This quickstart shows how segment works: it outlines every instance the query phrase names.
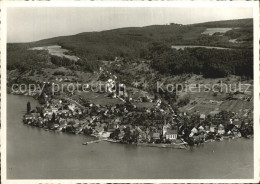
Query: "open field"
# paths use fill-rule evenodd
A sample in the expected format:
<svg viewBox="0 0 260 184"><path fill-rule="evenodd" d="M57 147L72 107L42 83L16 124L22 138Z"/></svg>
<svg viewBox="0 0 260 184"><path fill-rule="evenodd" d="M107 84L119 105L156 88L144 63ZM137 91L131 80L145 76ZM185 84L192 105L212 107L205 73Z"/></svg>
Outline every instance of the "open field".
<svg viewBox="0 0 260 184"><path fill-rule="evenodd" d="M91 103L98 104L103 106L108 105L123 104L124 102L116 98L111 98L106 96L108 95L105 93L86 92L78 92L70 98L77 101L78 100L81 98L86 99L84 100L89 100Z"/></svg>
<svg viewBox="0 0 260 184"><path fill-rule="evenodd" d="M64 57L69 59L73 61L77 61L79 58L76 56L65 54L68 53L68 50L61 47L62 46L56 45L49 45L51 46L35 47L29 49L32 50L48 50L49 54L52 55L60 57Z"/></svg>
<svg viewBox="0 0 260 184"><path fill-rule="evenodd" d="M231 87L232 90L238 89L238 86L241 79L235 76L231 76L228 78L206 79L200 76L194 75L188 79L184 79L186 84L198 84L203 86L200 88L194 88L192 92L188 90L185 92L180 93L179 98L181 98L185 96L189 98L189 103L186 105L180 108L181 111L202 113L209 114L215 114L218 112L223 110L237 113L240 115L244 115L248 111L253 111L253 86L251 85L248 90L249 92L234 94L234 92L230 92L230 90L225 88L225 84L232 84ZM224 88L223 86L222 91L217 92L210 90L209 91L202 85L208 85L212 86L215 84L221 85L222 81ZM240 82L247 85L252 84L252 79L247 81ZM241 86L241 91L246 91L245 86ZM232 98L228 98L232 96Z"/></svg>
<svg viewBox="0 0 260 184"><path fill-rule="evenodd" d="M195 112L199 113L210 114L214 115L223 110L224 111L229 111L237 113L242 116L248 111L252 111L253 110L253 106L252 102L250 102L239 100L226 100L228 101L223 101L221 105L219 105L208 103L202 103L198 102L198 104L194 105L190 105L190 104L186 106L181 108L182 111L187 112Z"/></svg>
<svg viewBox="0 0 260 184"><path fill-rule="evenodd" d="M205 34L212 35L215 33L225 33L230 30L232 30L232 28L208 28L201 34Z"/></svg>

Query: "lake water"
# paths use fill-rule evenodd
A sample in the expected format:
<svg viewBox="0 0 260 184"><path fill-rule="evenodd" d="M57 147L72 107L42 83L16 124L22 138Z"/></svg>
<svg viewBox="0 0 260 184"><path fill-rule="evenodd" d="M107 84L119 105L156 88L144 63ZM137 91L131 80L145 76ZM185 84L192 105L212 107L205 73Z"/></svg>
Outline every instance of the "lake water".
<svg viewBox="0 0 260 184"><path fill-rule="evenodd" d="M7 178L10 179L166 179L188 179L192 178L201 179L220 179L227 178L231 179L238 178L253 178L253 139L248 140L244 139L208 143L190 150L181 150L165 148L143 147L104 142L83 146L82 142L87 140L93 139L82 135L73 135L62 133L56 133L22 124L22 116L26 109L26 103L30 100L32 108L36 106L37 102L33 99L29 97L21 96L8 95L7 102Z"/></svg>

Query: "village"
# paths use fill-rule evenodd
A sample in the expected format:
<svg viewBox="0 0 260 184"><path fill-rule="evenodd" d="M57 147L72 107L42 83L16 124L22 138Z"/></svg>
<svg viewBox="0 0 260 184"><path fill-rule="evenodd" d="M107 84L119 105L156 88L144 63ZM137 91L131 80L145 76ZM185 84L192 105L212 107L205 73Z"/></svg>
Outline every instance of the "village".
<svg viewBox="0 0 260 184"><path fill-rule="evenodd" d="M232 139L241 137L248 138L253 137L253 111L251 106L253 98L251 93L247 93L235 92L231 93L215 92L208 91L189 94L183 92L179 94L178 98L184 100L174 103L170 103L174 94L167 93L163 94L164 100L161 95L156 95L150 91L145 86L147 81L138 82L130 78L127 80L127 87L122 81L122 77L113 70L118 67L121 70L123 66L118 66L123 62L124 58L116 57L114 61L104 62L97 72L93 73L93 81L83 81L88 83L84 87L88 90L84 92L82 84L78 86L78 79L70 76L70 71L62 67L55 69L48 80L40 77L25 82L34 83L38 86L43 86L41 91L30 92L30 87L22 93L17 89L11 91L9 93L32 96L38 100L41 106L31 110L30 103L27 104L27 111L23 119L23 123L33 126L39 127L49 131L65 132L73 134L82 134L95 137L99 140L105 140L111 142L133 144L148 146L180 148L196 145L211 141L220 141L226 139ZM198 76L194 75L187 79L184 78L180 81L172 81L172 83L182 82L191 84L196 83L218 83L219 79L202 79ZM144 61L132 65L144 70L148 64ZM230 77L228 83L236 83L238 79ZM77 86L77 90L70 91L68 86ZM192 98L188 100L184 99L192 94ZM93 93L93 88L100 90ZM160 78L160 76L155 75L154 78Z"/></svg>
<svg viewBox="0 0 260 184"><path fill-rule="evenodd" d="M129 97L127 91L109 91L108 98L118 98L125 102L123 103L112 105L102 105L84 101L84 106L82 100L75 101L69 98L62 98L59 96L41 95L43 103L43 105L32 110L29 101L27 105L27 112L24 116L23 121L26 124L42 128L47 131L51 130L59 132L65 132L75 134L83 134L112 142L142 145L149 146L183 148L187 145L191 146L210 141L220 141L224 139L232 139L241 137L250 138L253 134L253 120L249 117L242 117L234 112L222 111L214 115L200 113L194 113L180 112L177 108L173 108L170 104L167 104L160 99L145 97L134 99ZM152 102L153 106L145 107L138 107L133 103L137 101L141 103L147 101ZM113 81L109 80L106 85L110 90L113 85Z"/></svg>

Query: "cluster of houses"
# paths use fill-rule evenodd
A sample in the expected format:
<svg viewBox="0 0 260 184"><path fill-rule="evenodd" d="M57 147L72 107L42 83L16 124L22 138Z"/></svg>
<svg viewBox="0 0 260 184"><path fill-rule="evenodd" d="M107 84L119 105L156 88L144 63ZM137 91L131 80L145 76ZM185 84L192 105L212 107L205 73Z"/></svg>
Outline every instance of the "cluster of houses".
<svg viewBox="0 0 260 184"><path fill-rule="evenodd" d="M143 126L132 127L134 126L128 125L130 132L132 136L136 135L136 138L132 138L129 142L135 140L142 143L174 143L187 142L191 142L191 144L204 142L208 140L222 140L224 137L227 138L241 137L241 127L242 123L238 119L230 120L226 127L222 123L216 124L211 123L205 124L201 123L197 126L195 125L189 126L185 125L180 121L178 121L179 117L175 116L173 120L168 122L164 121L165 123L147 127ZM125 127L120 127L113 132L111 138L125 142L128 141L124 139L125 133L126 135ZM205 115L201 113L201 120L205 119Z"/></svg>
<svg viewBox="0 0 260 184"><path fill-rule="evenodd" d="M77 134L85 134L97 137L109 138L119 142L134 143L163 143L190 142L191 144L198 143L213 139L220 140L224 137L239 137L243 136L243 133L252 134L252 130L248 132L248 129L253 127L251 120L243 122L239 118L233 117L226 121L221 120L221 117L214 117L211 123L205 114L195 115L198 116L198 120L193 121L194 115L189 115L185 113L180 113L174 112L170 106L162 108L160 100L151 108L138 108L130 102L118 105L108 105L104 106L91 104L84 108L80 107L76 104L69 101L49 98L43 106L31 111L24 115L24 123L34 126L41 127L47 130L52 130Z"/></svg>
<svg viewBox="0 0 260 184"><path fill-rule="evenodd" d="M47 130L52 130L80 134L85 134L97 137L109 138L117 141L130 143L134 142L149 143L172 143L181 142L200 143L212 139L220 140L224 137L237 137L253 135L252 120L245 121L233 114L224 118L217 114L213 117L209 118L204 114L190 114L175 112L170 105L163 105L160 99L155 100L155 96L150 96L147 92L139 90L135 88L128 88L127 92L125 84L116 84L117 76L113 75L107 71L103 71L102 67L101 71L107 79L106 86L108 89L108 93L112 94L112 98L118 98L125 102L124 104L110 105L103 106L96 104L88 104L83 106L71 101L58 99L45 96L45 103L42 107L27 113L24 117L24 123L44 128ZM132 102L148 102L153 103L153 107L146 107L138 108ZM217 101L211 100L210 103L220 105L223 101ZM56 81L61 82L61 79L56 78ZM115 61L121 59L117 57Z"/></svg>

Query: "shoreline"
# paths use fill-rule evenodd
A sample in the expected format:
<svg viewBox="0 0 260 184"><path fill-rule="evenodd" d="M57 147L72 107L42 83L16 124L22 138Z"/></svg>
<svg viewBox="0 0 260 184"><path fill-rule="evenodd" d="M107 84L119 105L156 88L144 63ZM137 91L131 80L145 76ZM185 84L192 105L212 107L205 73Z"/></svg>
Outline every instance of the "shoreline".
<svg viewBox="0 0 260 184"><path fill-rule="evenodd" d="M170 144L162 143L157 144L153 143L133 143L129 145L133 145L145 147L150 147L165 148L182 149L188 149L192 147L196 147L200 145L202 145L206 143L216 142L220 142L230 140L237 140L243 138L241 137L224 137L224 138L220 140L215 140L211 139L209 140L205 140L204 142L197 144L192 145L194 146L187 145L189 144L185 142L181 143L174 143ZM126 144L128 143L124 143L119 140L107 139L106 139L102 141L104 141L112 143L122 144ZM252 139L255 137L251 136L253 137L247 138L248 139Z"/></svg>
<svg viewBox="0 0 260 184"><path fill-rule="evenodd" d="M147 147L170 148L177 149L187 149L190 147L199 146L197 145L203 144L209 142L222 141L225 139L235 139L240 138L242 137L238 137L229 135L222 135L220 138L204 140L199 140L202 142L197 142L192 145L190 145L186 142L180 143L157 143L132 143L133 145ZM67 132L62 130L62 127L56 128L58 129L52 128L50 128L43 126L36 125L30 121L28 122L22 122L25 124L39 128L41 128L47 131L61 132L73 134L78 135L76 134L81 134L92 137L99 138L93 141L101 142L99 141L104 141L123 144L127 144L129 143L125 143L121 140L117 140L111 139L107 137L103 137L97 134L83 134L81 130L81 132L78 131L74 132ZM12 95L23 96L32 98L38 102L38 99L33 96L22 94L9 94ZM254 136L248 136L250 137L245 137L249 139ZM83 145L87 145L87 143L83 143ZM108 132L104 131L104 133L110 133ZM102 139L106 139L107 140L102 140Z"/></svg>
<svg viewBox="0 0 260 184"><path fill-rule="evenodd" d="M187 149L187 144L183 143L175 144L156 144L142 143L138 143L135 145L140 146L147 147L151 147L166 148L181 149Z"/></svg>

